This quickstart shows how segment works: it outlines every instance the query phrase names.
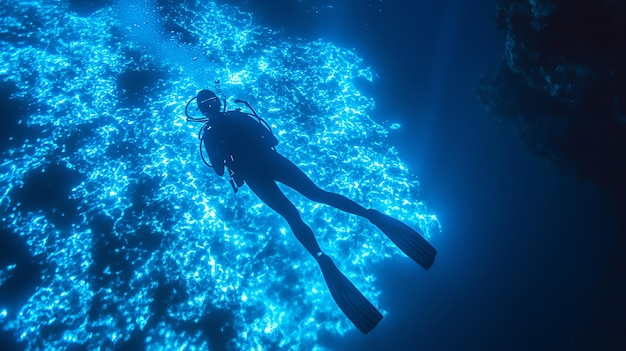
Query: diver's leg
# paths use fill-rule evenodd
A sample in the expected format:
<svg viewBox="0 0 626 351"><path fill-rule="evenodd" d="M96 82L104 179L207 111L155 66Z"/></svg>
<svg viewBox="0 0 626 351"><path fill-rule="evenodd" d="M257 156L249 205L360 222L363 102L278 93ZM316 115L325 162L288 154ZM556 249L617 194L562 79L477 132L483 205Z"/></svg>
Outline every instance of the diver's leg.
<svg viewBox="0 0 626 351"><path fill-rule="evenodd" d="M314 201L327 204L343 211L361 216L367 218L368 216L368 210L350 199L342 195L326 191L320 188L298 167L290 161L281 155L277 155L275 162L272 166L276 166L276 180L292 188L311 200Z"/></svg>
<svg viewBox="0 0 626 351"><path fill-rule="evenodd" d="M268 178L263 178L259 179L246 179L246 182L252 191L267 205L286 219L292 231L298 240L306 249L309 253L317 259L322 252L316 240L312 231L301 218L300 214L291 201L285 196L272 179Z"/></svg>
<svg viewBox="0 0 626 351"><path fill-rule="evenodd" d="M271 178L245 180L250 188L260 199L286 219L296 237L316 260L320 267L332 297L343 312L361 332L367 333L373 329L383 317L383 316L339 270L330 258L321 251L312 231L302 220L299 213L293 204L289 201Z"/></svg>

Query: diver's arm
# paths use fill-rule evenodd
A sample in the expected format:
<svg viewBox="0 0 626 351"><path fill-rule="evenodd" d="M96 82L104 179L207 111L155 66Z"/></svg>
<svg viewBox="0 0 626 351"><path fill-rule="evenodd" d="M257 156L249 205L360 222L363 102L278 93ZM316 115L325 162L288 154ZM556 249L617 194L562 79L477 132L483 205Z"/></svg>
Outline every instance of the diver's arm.
<svg viewBox="0 0 626 351"><path fill-rule="evenodd" d="M211 164L212 165L214 170L218 176L223 176L224 172L224 158L219 156L220 152L219 151L219 147L214 147L211 152L208 151L208 147L205 143L205 147L207 150Z"/></svg>
<svg viewBox="0 0 626 351"><path fill-rule="evenodd" d="M216 139L214 133L209 129L204 132L203 139L205 149L209 157L210 163L214 170L218 176L223 176L224 172L224 158L221 151L221 147L222 142Z"/></svg>

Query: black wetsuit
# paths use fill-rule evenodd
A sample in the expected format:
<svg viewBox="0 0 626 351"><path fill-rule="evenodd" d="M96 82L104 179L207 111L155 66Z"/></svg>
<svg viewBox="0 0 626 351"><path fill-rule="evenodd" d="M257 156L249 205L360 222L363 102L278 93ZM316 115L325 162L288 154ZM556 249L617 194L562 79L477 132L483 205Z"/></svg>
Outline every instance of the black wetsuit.
<svg viewBox="0 0 626 351"><path fill-rule="evenodd" d="M213 115L204 132L203 139L206 150L215 171L221 177L224 173L224 166L228 167L234 174L233 178L240 186L245 182L256 195L266 204L286 219L296 237L315 258L321 251L310 228L303 222L297 209L278 187L276 180L292 188L311 200L327 204L344 211L365 217L369 214L366 209L353 201L341 195L325 191L316 186L311 179L294 164L279 153L273 148L279 143L274 135L250 115L237 111L230 111L225 113L217 113Z"/></svg>

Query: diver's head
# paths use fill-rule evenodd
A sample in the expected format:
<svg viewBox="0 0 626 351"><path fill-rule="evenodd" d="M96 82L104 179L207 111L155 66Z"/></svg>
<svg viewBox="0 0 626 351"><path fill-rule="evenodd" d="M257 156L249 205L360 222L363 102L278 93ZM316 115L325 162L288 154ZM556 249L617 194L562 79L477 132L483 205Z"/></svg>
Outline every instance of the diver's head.
<svg viewBox="0 0 626 351"><path fill-rule="evenodd" d="M197 101L198 109L205 115L209 115L214 114L220 112L221 104L220 100L215 93L209 90L201 90L197 96Z"/></svg>

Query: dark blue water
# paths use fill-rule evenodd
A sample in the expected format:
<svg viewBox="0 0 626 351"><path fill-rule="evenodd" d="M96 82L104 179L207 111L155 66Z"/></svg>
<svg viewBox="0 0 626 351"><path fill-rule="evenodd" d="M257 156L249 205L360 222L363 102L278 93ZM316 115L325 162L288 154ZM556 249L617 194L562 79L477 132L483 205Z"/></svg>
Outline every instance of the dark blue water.
<svg viewBox="0 0 626 351"><path fill-rule="evenodd" d="M622 225L599 187L533 153L511 126L496 121L479 105L476 89L482 76L493 73L503 60L505 37L496 26L494 1L421 1L409 5L378 1L255 1L210 3L146 1L134 6L106 1L2 5L3 29L2 109L2 197L2 258L0 262L0 341L18 349L108 348L127 349L190 347L219 350L243 348L361 350L617 350L626 345ZM324 245L359 288L385 312L385 318L369 335L362 335L347 322L327 295L319 270L292 239L285 223L243 188L235 197L227 181L207 172L197 155L196 130L181 119L185 101L202 87L209 88L220 77L227 99L247 98L280 133L279 150L297 162L320 185L376 207L397 205L386 190L427 205L413 203L393 212L416 225L415 211L435 215L439 222L422 222L439 254L428 272L383 244L386 239L367 224L335 212L313 208L305 198L294 199ZM368 158L384 163L383 170L358 161ZM381 255L361 257L363 243ZM419 191L401 190L403 185L419 180ZM368 181L379 184L393 174L385 188L367 186ZM260 25L259 35L236 36ZM334 121L339 114L349 126L342 130ZM364 114L342 115L348 108ZM370 66L373 78L359 71ZM396 171L402 162L409 171ZM384 153L391 146L397 153Z"/></svg>
<svg viewBox="0 0 626 351"><path fill-rule="evenodd" d="M532 153L511 127L496 122L479 106L474 90L481 76L492 72L503 58L505 34L495 24L496 8L493 1L466 2L453 1L424 1L408 5L373 2L336 8L337 15L326 23L320 15L305 26L289 23L267 6L258 5L263 18L298 34L326 36L345 45L355 47L375 69L380 76L372 91L377 101L376 119L399 121L404 127L394 134L394 143L412 171L418 176L427 199L443 224L443 233L432 241L440 252L436 265L424 276L413 266L380 268L384 283L382 304L390 306L389 315L371 335L337 340L340 349L448 350L469 349L553 350L616 349L623 344L624 321L617 311L624 311L622 264L623 240L620 236L618 220L611 214L609 202L597 186L559 169L548 161Z"/></svg>

